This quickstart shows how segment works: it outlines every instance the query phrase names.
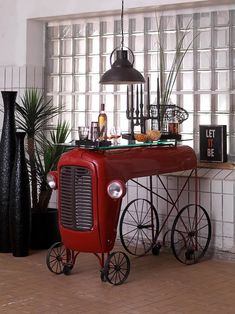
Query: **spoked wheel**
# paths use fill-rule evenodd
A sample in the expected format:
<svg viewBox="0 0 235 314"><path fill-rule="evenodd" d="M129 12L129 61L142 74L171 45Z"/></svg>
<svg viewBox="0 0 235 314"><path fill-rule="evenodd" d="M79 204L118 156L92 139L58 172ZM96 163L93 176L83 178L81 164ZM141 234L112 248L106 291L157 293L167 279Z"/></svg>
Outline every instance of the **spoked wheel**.
<svg viewBox="0 0 235 314"><path fill-rule="evenodd" d="M144 255L152 249L155 244L159 230L159 220L157 212L155 208L151 203L151 202L145 199L137 199L130 202L126 207L123 212L121 216L120 223L120 236L122 244L126 251L133 255L141 256Z"/></svg>
<svg viewBox="0 0 235 314"><path fill-rule="evenodd" d="M50 271L56 274L61 274L64 272L64 268L67 263L69 263L69 265L72 265L70 264L72 253L71 255L71 250L65 248L65 246L60 242L56 242L58 243L54 243L49 249L47 254L46 261L47 266ZM70 267L70 271L72 269L71 266Z"/></svg>
<svg viewBox="0 0 235 314"><path fill-rule="evenodd" d="M208 248L211 237L211 224L209 216L205 209L201 205L191 204L184 207L177 215L172 227L171 238L171 244L174 256L182 263L187 264L193 264L198 262L205 254Z"/></svg>
<svg viewBox="0 0 235 314"><path fill-rule="evenodd" d="M103 281L107 280L110 284L117 285L121 285L127 278L129 274L130 270L130 262L128 257L125 253L121 252L112 252L108 257L105 263L104 268L102 272L102 275L101 280Z"/></svg>

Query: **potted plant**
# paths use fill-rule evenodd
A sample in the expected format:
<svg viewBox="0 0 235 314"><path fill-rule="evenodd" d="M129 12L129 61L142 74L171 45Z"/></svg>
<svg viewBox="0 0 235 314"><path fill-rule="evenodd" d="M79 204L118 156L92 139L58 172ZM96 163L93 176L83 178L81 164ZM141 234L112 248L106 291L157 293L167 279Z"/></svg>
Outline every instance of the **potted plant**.
<svg viewBox="0 0 235 314"><path fill-rule="evenodd" d="M166 112L167 105L172 105L171 96L178 75L181 69L182 64L185 56L192 45L194 41L198 34L194 35L191 40L190 38L186 43L187 38L190 34L190 26L192 22L191 19L185 28L184 31L180 31L179 23L176 24L176 33L181 35L176 37L176 45L174 54L171 62L167 67L166 60L166 54L165 47L166 45L165 40L166 40L161 28L162 22L162 15L157 21L156 19L158 34L158 38L157 43L159 50L158 66L159 72L159 82L158 86L159 92L160 110L160 114L159 123L163 128L163 132L165 127L164 122L164 116Z"/></svg>
<svg viewBox="0 0 235 314"><path fill-rule="evenodd" d="M61 143L65 142L69 134L69 127L67 123L59 121L55 130L49 132L49 136L45 137L45 128L48 122L59 113L57 108L52 105L51 100L46 101L41 91L37 89L28 89L21 99L21 104L16 104L16 122L18 127L26 132L26 152L28 157L28 161L31 189L32 211L32 220L31 243L31 248L47 248L55 241L57 241L59 234L57 222L57 209L50 210L48 206L52 192L46 181L47 172L56 168L57 162L61 154L65 151L65 147L54 145L57 143Z"/></svg>

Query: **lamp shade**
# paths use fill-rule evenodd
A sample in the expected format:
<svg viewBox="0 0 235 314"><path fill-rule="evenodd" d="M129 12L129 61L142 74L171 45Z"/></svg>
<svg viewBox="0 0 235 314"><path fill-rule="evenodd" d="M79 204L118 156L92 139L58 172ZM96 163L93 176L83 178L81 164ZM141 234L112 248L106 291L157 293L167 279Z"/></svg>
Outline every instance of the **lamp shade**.
<svg viewBox="0 0 235 314"><path fill-rule="evenodd" d="M111 69L110 69L104 73L100 80L100 84L133 84L144 83L145 79L144 78L140 72L133 68L134 58L133 52L129 49L128 49L132 54L133 58L133 62L131 63L128 59L128 52L127 50L119 49L120 50L115 49L112 53L110 57ZM116 52L116 59L113 63L112 65L111 60L111 59L114 52Z"/></svg>

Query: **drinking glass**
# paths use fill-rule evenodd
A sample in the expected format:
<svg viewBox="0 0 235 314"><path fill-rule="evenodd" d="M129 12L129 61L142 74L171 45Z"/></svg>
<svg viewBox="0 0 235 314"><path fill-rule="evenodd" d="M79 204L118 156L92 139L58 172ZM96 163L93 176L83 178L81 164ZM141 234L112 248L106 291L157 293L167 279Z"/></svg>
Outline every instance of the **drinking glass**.
<svg viewBox="0 0 235 314"><path fill-rule="evenodd" d="M98 139L99 135L99 131L98 122L94 121L92 122L91 123L91 133L90 137L92 141L96 141Z"/></svg>
<svg viewBox="0 0 235 314"><path fill-rule="evenodd" d="M87 140L89 136L89 127L83 126L79 126L78 128L78 132L79 140Z"/></svg>
<svg viewBox="0 0 235 314"><path fill-rule="evenodd" d="M114 140L113 141L113 145L118 145L120 143L121 133L121 129L118 127L112 127L110 130L110 139Z"/></svg>

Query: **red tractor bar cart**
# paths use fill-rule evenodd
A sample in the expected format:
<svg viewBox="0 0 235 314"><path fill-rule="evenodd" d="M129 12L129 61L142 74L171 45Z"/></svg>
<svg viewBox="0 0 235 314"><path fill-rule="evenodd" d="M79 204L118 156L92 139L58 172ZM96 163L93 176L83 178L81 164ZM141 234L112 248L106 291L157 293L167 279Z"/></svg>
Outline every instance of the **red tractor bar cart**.
<svg viewBox="0 0 235 314"><path fill-rule="evenodd" d="M204 208L197 204L197 180L195 180L195 204L191 204L180 210L176 207L177 201L191 176L196 176L197 161L194 151L189 146L163 145L155 144L129 145L114 147L95 147L91 149L77 147L62 155L59 161L57 171L49 173L49 184L58 191L59 226L62 239L62 243L55 243L49 250L47 256L47 267L56 274L69 274L74 265L79 252L89 252L94 253L100 262L101 272L101 280L116 285L121 284L127 279L130 269L129 257L123 252L111 252L115 243L122 199L126 192L126 184L129 179L138 183L135 179L139 177L150 177L150 187L145 187L150 193L150 200L138 199L131 201L124 210L120 222L120 236L125 249L131 254L142 255L152 249L153 253L160 249L157 239L160 232L158 215L152 201L154 193L152 187L152 176L179 171L190 170L190 174L175 201L168 197L167 201L173 206L164 223L168 218L172 210L176 209L178 213L171 231L172 249L177 259L186 264L194 263L204 256L209 244L211 233L211 224L207 213Z"/></svg>

